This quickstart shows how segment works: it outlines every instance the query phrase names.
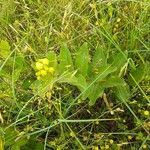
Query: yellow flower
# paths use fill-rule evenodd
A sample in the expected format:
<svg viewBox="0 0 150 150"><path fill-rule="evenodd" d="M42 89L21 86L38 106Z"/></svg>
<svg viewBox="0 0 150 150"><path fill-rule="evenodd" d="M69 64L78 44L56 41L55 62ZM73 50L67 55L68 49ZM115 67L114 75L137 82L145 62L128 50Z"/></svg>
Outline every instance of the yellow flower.
<svg viewBox="0 0 150 150"><path fill-rule="evenodd" d="M49 64L49 60L46 58L42 58L44 59L39 59L38 61L45 65L48 65Z"/></svg>
<svg viewBox="0 0 150 150"><path fill-rule="evenodd" d="M39 70L43 69L43 64L39 62L36 62L36 69Z"/></svg>
<svg viewBox="0 0 150 150"><path fill-rule="evenodd" d="M53 74L55 70L54 69L53 67L49 67L49 70L48 71Z"/></svg>
<svg viewBox="0 0 150 150"><path fill-rule="evenodd" d="M48 71L49 70L48 66L44 66L44 70Z"/></svg>
<svg viewBox="0 0 150 150"><path fill-rule="evenodd" d="M111 144L115 143L114 142L111 138L109 142L111 143L109 144Z"/></svg>
<svg viewBox="0 0 150 150"><path fill-rule="evenodd" d="M117 22L120 22L122 20L119 18L118 17Z"/></svg>
<svg viewBox="0 0 150 150"><path fill-rule="evenodd" d="M129 135L128 138L130 141L133 137Z"/></svg>
<svg viewBox="0 0 150 150"><path fill-rule="evenodd" d="M149 116L149 111L146 110L145 112L144 110L144 114L145 116Z"/></svg>
<svg viewBox="0 0 150 150"><path fill-rule="evenodd" d="M36 71L36 76L40 76L41 74L41 72L39 70L37 73Z"/></svg>
<svg viewBox="0 0 150 150"><path fill-rule="evenodd" d="M94 145L93 150L99 150L98 146L95 146Z"/></svg>
<svg viewBox="0 0 150 150"><path fill-rule="evenodd" d="M48 73L44 70L41 70L40 72L41 76L44 76Z"/></svg>
<svg viewBox="0 0 150 150"><path fill-rule="evenodd" d="M143 147L143 149L146 149L147 147L148 146L144 144Z"/></svg>
<svg viewBox="0 0 150 150"><path fill-rule="evenodd" d="M105 145L105 149L109 149L109 145Z"/></svg>
<svg viewBox="0 0 150 150"><path fill-rule="evenodd" d="M70 136L73 137L75 137L75 133L74 132L70 132Z"/></svg>
<svg viewBox="0 0 150 150"><path fill-rule="evenodd" d="M40 80L42 78L39 76L37 76L37 80Z"/></svg>

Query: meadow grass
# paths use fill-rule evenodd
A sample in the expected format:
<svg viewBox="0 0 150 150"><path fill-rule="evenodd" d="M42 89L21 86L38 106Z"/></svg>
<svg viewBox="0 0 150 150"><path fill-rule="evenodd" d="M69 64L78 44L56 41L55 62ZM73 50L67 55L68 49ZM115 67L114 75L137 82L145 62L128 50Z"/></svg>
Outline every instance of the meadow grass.
<svg viewBox="0 0 150 150"><path fill-rule="evenodd" d="M77 149L91 150L108 149L112 150L133 149L150 149L150 67L150 4L149 0L111 0L107 1L95 0L54 0L0 0L0 100L0 149L23 150L31 149L38 150L62 150ZM58 58L60 65L64 67L61 63L69 63L65 67L80 54L82 54L76 63L80 66L68 73L69 69L63 72L61 66L58 70L59 76L54 78L53 82L46 81L40 88L36 75L35 63L47 56L50 52L55 52ZM102 66L100 75L95 70L96 78L94 76L89 84L84 84L91 79L92 73L88 69L89 76L84 80L83 76L79 76L77 72L85 72L84 68L86 64L91 64L93 59L96 58L95 52L98 47L105 53L99 54L111 65ZM103 92L92 104L89 101L95 96L88 97L92 90L94 96L97 81L102 84L111 77L117 86L113 87L108 81ZM79 50L85 42L88 46L89 53L88 58L84 59L83 55L88 56ZM71 53L66 54L67 50L60 47L65 43ZM119 85L121 81L127 84L123 87ZM79 79L78 83L74 82L73 77Z"/></svg>

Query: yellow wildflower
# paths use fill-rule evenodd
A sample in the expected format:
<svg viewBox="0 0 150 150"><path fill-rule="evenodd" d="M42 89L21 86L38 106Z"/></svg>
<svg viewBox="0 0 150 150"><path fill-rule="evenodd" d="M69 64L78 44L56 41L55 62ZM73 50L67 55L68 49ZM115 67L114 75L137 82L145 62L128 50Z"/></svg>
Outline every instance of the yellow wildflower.
<svg viewBox="0 0 150 150"><path fill-rule="evenodd" d="M111 138L109 142L111 143L109 144L111 144L115 143L114 142Z"/></svg>
<svg viewBox="0 0 150 150"><path fill-rule="evenodd" d="M109 145L105 145L105 149L109 149Z"/></svg>
<svg viewBox="0 0 150 150"><path fill-rule="evenodd" d="M44 66L44 70L48 71L49 70L48 66Z"/></svg>
<svg viewBox="0 0 150 150"><path fill-rule="evenodd" d="M118 17L117 22L120 22L122 20L119 18Z"/></svg>
<svg viewBox="0 0 150 150"><path fill-rule="evenodd" d="M48 71L53 74L54 72L54 68L53 67L49 67L49 70Z"/></svg>
<svg viewBox="0 0 150 150"><path fill-rule="evenodd" d="M129 135L128 138L130 141L133 137Z"/></svg>
<svg viewBox="0 0 150 150"><path fill-rule="evenodd" d="M39 70L43 69L43 64L39 62L36 62L36 69Z"/></svg>
<svg viewBox="0 0 150 150"><path fill-rule="evenodd" d="M46 58L42 59L41 58L41 62L45 65L48 65L49 64L49 60Z"/></svg>
<svg viewBox="0 0 150 150"><path fill-rule="evenodd" d="M149 111L146 110L145 112L144 110L144 114L145 116L149 116Z"/></svg>
<svg viewBox="0 0 150 150"><path fill-rule="evenodd" d="M42 78L39 76L37 76L37 80L40 80Z"/></svg>
<svg viewBox="0 0 150 150"><path fill-rule="evenodd" d="M44 70L41 70L40 72L41 76L44 76L48 73Z"/></svg>
<svg viewBox="0 0 150 150"><path fill-rule="evenodd" d="M144 144L142 147L144 148L142 149L146 149L147 147L148 146Z"/></svg>

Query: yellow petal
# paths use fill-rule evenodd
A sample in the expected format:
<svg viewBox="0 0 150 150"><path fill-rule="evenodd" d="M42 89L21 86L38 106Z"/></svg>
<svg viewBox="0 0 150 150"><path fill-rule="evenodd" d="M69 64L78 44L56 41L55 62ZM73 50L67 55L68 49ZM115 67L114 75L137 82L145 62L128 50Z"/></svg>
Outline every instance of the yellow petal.
<svg viewBox="0 0 150 150"><path fill-rule="evenodd" d="M39 70L37 73L36 71L36 76L40 76L41 74L41 72Z"/></svg>
<svg viewBox="0 0 150 150"><path fill-rule="evenodd" d="M41 77L39 76L37 76L37 80L41 80Z"/></svg>
<svg viewBox="0 0 150 150"><path fill-rule="evenodd" d="M55 70L54 69L53 67L49 67L49 70L48 71L53 74Z"/></svg>
<svg viewBox="0 0 150 150"><path fill-rule="evenodd" d="M41 76L45 76L47 73L47 71L43 70L40 71Z"/></svg>
<svg viewBox="0 0 150 150"><path fill-rule="evenodd" d="M37 70L41 70L43 68L43 64L39 62L36 62L36 68Z"/></svg>
<svg viewBox="0 0 150 150"><path fill-rule="evenodd" d="M49 70L48 66L44 66L44 70L48 71Z"/></svg>
<svg viewBox="0 0 150 150"><path fill-rule="evenodd" d="M39 59L39 63L40 62L45 65L48 65L49 64L49 60L46 58L42 58L44 59Z"/></svg>

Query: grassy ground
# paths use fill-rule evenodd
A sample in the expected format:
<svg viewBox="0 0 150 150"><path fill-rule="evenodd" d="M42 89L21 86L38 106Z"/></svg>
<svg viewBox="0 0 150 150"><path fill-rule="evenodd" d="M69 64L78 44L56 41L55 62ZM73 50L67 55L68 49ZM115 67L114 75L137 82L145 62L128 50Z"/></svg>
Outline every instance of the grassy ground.
<svg viewBox="0 0 150 150"><path fill-rule="evenodd" d="M77 149L92 150L106 149L115 150L135 150L150 149L150 62L150 4L149 0L112 0L108 1L84 0L4 0L0 0L0 150L44 150L79 150ZM41 69L41 63L45 70Z"/></svg>

